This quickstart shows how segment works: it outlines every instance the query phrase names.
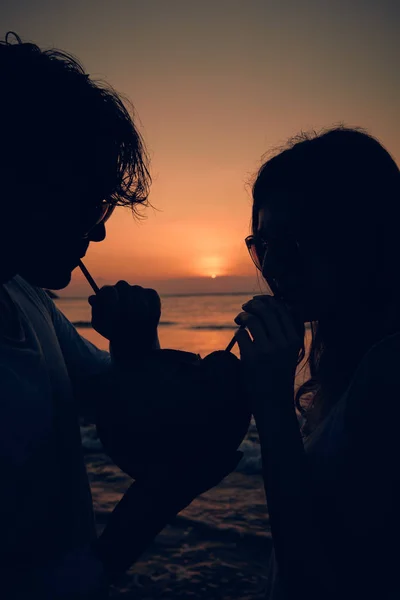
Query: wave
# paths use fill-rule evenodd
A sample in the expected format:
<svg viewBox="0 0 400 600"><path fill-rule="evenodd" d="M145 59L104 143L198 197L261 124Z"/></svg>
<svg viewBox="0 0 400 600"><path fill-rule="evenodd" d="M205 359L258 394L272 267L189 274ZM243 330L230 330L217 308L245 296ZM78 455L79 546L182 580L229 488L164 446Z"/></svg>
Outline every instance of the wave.
<svg viewBox="0 0 400 600"><path fill-rule="evenodd" d="M255 442L245 439L242 443L239 448L240 451L243 452L243 456L235 470L241 473L250 475L254 474L258 474L262 473L262 464L261 451L259 443Z"/></svg>
<svg viewBox="0 0 400 600"><path fill-rule="evenodd" d="M222 524L218 526L212 523L208 523L207 521L189 517L179 513L171 523L172 526L181 527L185 529L191 528L195 529L197 534L201 534L210 539L236 543L240 541L241 544L249 543L254 551L255 544L263 549L270 546L272 542L270 531L263 532L249 531L250 532L243 531L242 527L229 526Z"/></svg>
<svg viewBox="0 0 400 600"><path fill-rule="evenodd" d="M212 330L216 331L221 330L235 330L239 327L234 324L210 324L189 325L184 323L180 323L175 321L160 321L159 326L168 326L172 327L175 326L181 328L193 330ZM77 328L92 328L91 322L87 321L76 321L71 323ZM310 323L305 324L305 329L310 329Z"/></svg>
<svg viewBox="0 0 400 600"><path fill-rule="evenodd" d="M87 321L76 321L72 323L76 328L92 328L92 326L91 322ZM160 321L159 325L162 326L171 326L178 325L178 323L173 321Z"/></svg>
<svg viewBox="0 0 400 600"><path fill-rule="evenodd" d="M235 330L239 327L238 326L234 324L203 324L199 325L196 325L188 326L188 329L195 330Z"/></svg>
<svg viewBox="0 0 400 600"><path fill-rule="evenodd" d="M189 517L182 513L175 516L170 522L170 526L179 529L189 530L194 529L197 535L205 536L208 541L218 540L219 542L232 543L249 544L254 552L255 546L264 552L272 543L271 535L269 531L244 531L242 527L229 526L223 525L219 526L213 523L198 519ZM107 523L110 517L110 510L102 509L97 506L95 509L96 522L103 525Z"/></svg>
<svg viewBox="0 0 400 600"><path fill-rule="evenodd" d="M80 429L81 433L81 439L82 445L84 452L89 453L100 452L104 452L104 448L100 440L97 435L97 431L95 425L81 425Z"/></svg>

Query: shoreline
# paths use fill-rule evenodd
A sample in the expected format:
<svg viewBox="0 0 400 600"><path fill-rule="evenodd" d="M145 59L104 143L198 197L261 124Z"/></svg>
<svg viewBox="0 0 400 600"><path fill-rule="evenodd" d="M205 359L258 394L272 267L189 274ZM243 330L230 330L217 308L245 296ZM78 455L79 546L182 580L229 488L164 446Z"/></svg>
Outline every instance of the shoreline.
<svg viewBox="0 0 400 600"><path fill-rule="evenodd" d="M165 599L220 600L264 600L269 557L272 546L261 474L233 472L218 485L196 499L172 520L154 540L140 558L110 591L110 599L143 600ZM98 534L102 531L109 515L132 481L123 473L101 452L84 454L91 486Z"/></svg>

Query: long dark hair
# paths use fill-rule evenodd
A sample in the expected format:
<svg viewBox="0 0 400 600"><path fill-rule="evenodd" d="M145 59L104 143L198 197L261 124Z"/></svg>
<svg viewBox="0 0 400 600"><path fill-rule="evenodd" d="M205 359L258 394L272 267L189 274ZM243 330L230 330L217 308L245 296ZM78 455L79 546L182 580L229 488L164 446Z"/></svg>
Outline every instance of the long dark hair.
<svg viewBox="0 0 400 600"><path fill-rule="evenodd" d="M311 406L318 420L324 417L348 386L358 364L368 349L386 335L400 330L400 316L384 319L386 307L398 299L400 312L400 173L395 161L383 146L373 137L360 129L352 129L342 126L318 133L303 133L291 139L283 149L263 164L253 186L253 202L252 223L253 233L257 232L259 209L268 205L268 194L275 189L290 190L294 210L301 220L302 226L310 231L324 249L325 255L333 266L341 259L353 259L356 268L356 261L368 261L368 276L363 286L352 284L351 270L343 277L343 299L338 303L336 315L327 315L310 324L312 339L308 356L309 378L297 391L295 398L296 407L307 417ZM299 357L299 364L304 356L304 347ZM304 401L312 397L312 404Z"/></svg>

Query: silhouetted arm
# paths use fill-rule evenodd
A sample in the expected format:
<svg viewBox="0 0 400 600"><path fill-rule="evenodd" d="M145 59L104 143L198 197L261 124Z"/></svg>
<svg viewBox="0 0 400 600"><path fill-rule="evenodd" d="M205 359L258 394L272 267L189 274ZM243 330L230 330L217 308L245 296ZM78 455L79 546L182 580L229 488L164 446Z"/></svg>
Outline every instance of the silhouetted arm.
<svg viewBox="0 0 400 600"><path fill-rule="evenodd" d="M395 364L400 355L400 346L396 349L378 349L358 371L347 398L346 427L343 433L349 440L337 479L339 487L334 500L325 508L317 505L319 495L316 482L311 479L290 392L265 405L255 416L262 450L264 479L279 578L289 598L297 598L301 590L307 590L308 599L365 598L388 597L399 592L399 584L395 576L399 554L397 549L400 530L398 513L399 489L398 463L400 458L400 446L398 439L400 385ZM335 536L335 548L343 546L342 551L334 553L329 550L333 542L326 530ZM377 423L377 409L381 401L384 406L384 417Z"/></svg>
<svg viewBox="0 0 400 600"><path fill-rule="evenodd" d="M330 563L324 553L324 547L313 512L313 494L297 419L293 404L293 393L288 392L287 397L276 398L276 403L261 414L254 414L259 433L262 456L264 482L276 559L279 570L279 579L290 599L298 596L300 590L307 590L307 598L314 599L334 600L345 597L337 594L340 586L335 573L335 566Z"/></svg>
<svg viewBox="0 0 400 600"><path fill-rule="evenodd" d="M143 553L161 530L182 510L191 503L194 498L216 485L237 466L242 454L238 452L225 456L214 456L212 460L203 458L200 449L198 460L189 468L176 465L154 474L145 482L134 482L112 513L102 534L95 544L94 552L102 560L109 583L114 583Z"/></svg>
<svg viewBox="0 0 400 600"><path fill-rule="evenodd" d="M0 496L0 513L3 517L0 532L0 597L5 599L40 598L62 599L66 588L71 591L70 597L78 598L78 590L98 590L102 585L102 565L98 559L82 549L79 541L76 548L65 547L64 537L65 529L63 523L58 522L57 517L65 513L61 498L57 491L59 484L57 474L60 470L59 456L53 442L52 430L54 417L51 405L42 394L42 389L16 361L8 359L8 364L0 364L0 392L1 408L0 431L0 470L2 478L2 492ZM90 598L89 594L80 597Z"/></svg>
<svg viewBox="0 0 400 600"><path fill-rule="evenodd" d="M58 308L52 300L41 290L37 290L49 313L65 362L78 406L79 414L89 421L93 423L95 418L97 404L103 398L107 398L112 392L110 385L109 374L111 366L111 358L109 352L101 350L80 335L72 324Z"/></svg>
<svg viewBox="0 0 400 600"><path fill-rule="evenodd" d="M105 529L97 541L95 547L95 553L102 560L106 575L110 583L114 583L121 575L131 567L152 542L156 536L193 498L179 502L173 491L166 486L164 490L159 489L153 491L135 482L128 490L109 518Z"/></svg>

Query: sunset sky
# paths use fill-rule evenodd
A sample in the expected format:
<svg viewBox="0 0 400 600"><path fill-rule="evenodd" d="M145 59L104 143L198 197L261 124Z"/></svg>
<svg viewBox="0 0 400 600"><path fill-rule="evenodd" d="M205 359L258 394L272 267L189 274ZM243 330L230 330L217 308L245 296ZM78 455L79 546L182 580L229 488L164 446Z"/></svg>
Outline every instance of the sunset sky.
<svg viewBox="0 0 400 600"><path fill-rule="evenodd" d="M400 37L400 3L396 0L274 0L108 0L71 0L63 3L51 0L13 0L0 6L0 21L3 34L14 29L22 38L46 47L55 46L75 54L92 77L106 80L132 100L152 159L153 184L150 199L156 210L147 210L147 220L135 222L127 209L118 209L108 225L106 242L92 245L85 262L99 284L125 279L132 283L157 286L161 292L200 290L251 291L256 275L242 240L249 232L251 200L248 184L260 164L262 154L302 130L343 123L364 127L380 139L399 163L400 157ZM77 272L70 287L64 293L72 295L88 289Z"/></svg>

